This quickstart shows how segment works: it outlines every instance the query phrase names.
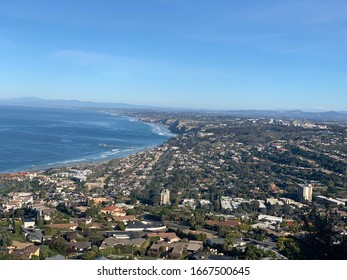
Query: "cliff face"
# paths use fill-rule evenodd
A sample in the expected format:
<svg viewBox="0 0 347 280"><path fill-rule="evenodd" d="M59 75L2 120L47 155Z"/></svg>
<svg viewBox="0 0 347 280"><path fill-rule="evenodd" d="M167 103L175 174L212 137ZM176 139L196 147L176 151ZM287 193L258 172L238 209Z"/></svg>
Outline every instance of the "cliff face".
<svg viewBox="0 0 347 280"><path fill-rule="evenodd" d="M186 122L177 120L163 120L162 123L168 127L172 133L179 134L183 134L189 132L193 132L198 130L198 127L191 125Z"/></svg>
<svg viewBox="0 0 347 280"><path fill-rule="evenodd" d="M190 122L178 120L174 118L169 118L165 119L153 117L151 117L135 116L141 121L151 123L156 123L161 124L167 127L172 133L177 134L182 134L190 132L195 132L199 130L199 127Z"/></svg>

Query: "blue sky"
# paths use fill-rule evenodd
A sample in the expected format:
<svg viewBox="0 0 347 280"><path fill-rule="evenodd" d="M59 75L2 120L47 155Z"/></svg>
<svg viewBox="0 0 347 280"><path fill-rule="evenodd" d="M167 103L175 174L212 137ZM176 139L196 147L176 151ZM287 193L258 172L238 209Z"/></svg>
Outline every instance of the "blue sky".
<svg viewBox="0 0 347 280"><path fill-rule="evenodd" d="M42 0L0 0L0 99L30 96L51 99L55 98L193 108L232 109L293 109L316 110L347 110L347 2L343 0L262 0L73 0L46 1Z"/></svg>

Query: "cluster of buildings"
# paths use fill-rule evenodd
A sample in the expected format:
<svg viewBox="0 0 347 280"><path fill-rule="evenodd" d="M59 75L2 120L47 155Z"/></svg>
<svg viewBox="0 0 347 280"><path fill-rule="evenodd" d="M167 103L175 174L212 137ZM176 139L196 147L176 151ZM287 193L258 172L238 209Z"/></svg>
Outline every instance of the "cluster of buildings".
<svg viewBox="0 0 347 280"><path fill-rule="evenodd" d="M287 235L280 227L286 220L281 213L269 213L269 209L286 208L304 211L306 206L314 201L335 206L345 206L346 199L325 197L313 184L301 184L307 180L299 178L315 171L326 174L340 176L338 172L328 167L323 168L318 161L303 155L292 155L294 164L287 160L286 156L293 147L302 152L313 153L315 145L319 142L322 154L338 162L344 162L347 158L345 154L323 149L330 147L329 138L320 139L320 135L301 139L291 139L289 134L273 139L268 135L251 135L258 125L264 125L268 129L279 124L293 128L306 128L328 131L328 126L299 121L287 121L237 118L223 122L209 119L180 121L177 130L185 132L161 146L103 164L92 164L82 167L57 169L46 172L36 172L1 175L2 180L13 182L35 182L35 193L29 183L25 188L29 191L12 192L2 196L0 200L0 212L11 213L17 209L29 208L37 212L35 217L24 217L22 231L29 244L42 244L53 233L60 233L69 248L76 254L90 251L92 244L83 230L100 232L104 238L99 245L99 250L121 246L132 246L136 248L146 248L148 256L179 258L191 254L201 253L207 244L214 244L216 249L226 241L213 231L220 226L236 230L244 220L253 229L261 228L270 236L277 236ZM204 223L209 228L203 229L209 241L205 242L190 239L180 238L173 232L168 232L168 226L163 223L141 218L136 211L137 201L132 195L133 190L138 190L140 195L154 185L160 209L175 207L177 202L177 213L190 212L191 216L202 208ZM11 252L23 250L23 256L37 256L37 251L29 246L22 248L12 248ZM285 182L289 177L292 187L290 192L283 186L279 187L273 183L269 185L261 182ZM237 247L244 248L246 241L234 239ZM274 249L276 245L257 243L256 246ZM69 215L69 219L56 216L63 210ZM212 212L216 215L221 214L218 219L208 218ZM38 225L38 220L42 220L44 227ZM235 214L234 218L228 219L229 214ZM184 228L190 234L196 234ZM120 225L124 226L120 232ZM289 172L278 172L284 170Z"/></svg>

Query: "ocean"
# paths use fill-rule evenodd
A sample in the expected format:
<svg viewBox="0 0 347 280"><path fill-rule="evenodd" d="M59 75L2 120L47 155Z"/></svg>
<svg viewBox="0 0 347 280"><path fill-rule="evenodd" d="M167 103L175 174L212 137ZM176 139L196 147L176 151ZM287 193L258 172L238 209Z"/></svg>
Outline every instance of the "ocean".
<svg viewBox="0 0 347 280"><path fill-rule="evenodd" d="M166 140L173 136L166 127L158 125L144 123L132 118L99 111L76 109L50 108L19 107L13 106L0 106L0 173L19 171L26 171L42 169L59 166L102 161L122 157L163 144Z"/></svg>

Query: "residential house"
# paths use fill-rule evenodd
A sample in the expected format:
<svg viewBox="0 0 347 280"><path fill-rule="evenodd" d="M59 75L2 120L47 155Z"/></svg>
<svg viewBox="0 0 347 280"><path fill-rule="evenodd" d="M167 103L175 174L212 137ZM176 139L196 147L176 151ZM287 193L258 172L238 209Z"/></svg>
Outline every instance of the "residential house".
<svg viewBox="0 0 347 280"><path fill-rule="evenodd" d="M91 242L67 242L68 247L72 250L76 252L82 253L83 252L87 252L85 251L91 250L91 246L92 246Z"/></svg>
<svg viewBox="0 0 347 280"><path fill-rule="evenodd" d="M22 249L16 249L9 253L16 258L14 259L23 260L29 260L33 258L34 256L39 257L40 251L40 247L33 245L32 245Z"/></svg>
<svg viewBox="0 0 347 280"><path fill-rule="evenodd" d="M100 204L108 201L110 200L105 197L88 197L88 202L90 202L90 201L94 203L92 204Z"/></svg>
<svg viewBox="0 0 347 280"><path fill-rule="evenodd" d="M57 210L55 209L57 208L44 208L43 210L42 208L40 215L44 220L45 221L49 221L53 218L52 217Z"/></svg>
<svg viewBox="0 0 347 280"><path fill-rule="evenodd" d="M166 226L162 224L157 222L145 221L131 221L132 222L128 222L126 225L125 231L156 231L165 230L166 228Z"/></svg>
<svg viewBox="0 0 347 280"><path fill-rule="evenodd" d="M214 248L217 247L222 246L225 242L225 238L208 238L210 239L206 239L208 240L206 241L209 246Z"/></svg>
<svg viewBox="0 0 347 280"><path fill-rule="evenodd" d="M203 249L203 241L191 240L189 240L187 248L187 251L191 253L195 253Z"/></svg>
<svg viewBox="0 0 347 280"><path fill-rule="evenodd" d="M262 215L262 214L258 216L258 220L261 221L265 221L273 224L276 223L281 223L283 219L282 218L282 217L273 216L267 215Z"/></svg>
<svg viewBox="0 0 347 280"><path fill-rule="evenodd" d="M102 212L100 213L109 214L113 216L126 216L126 211L125 213L124 208L122 208L115 206L108 206L104 208L100 211Z"/></svg>
<svg viewBox="0 0 347 280"><path fill-rule="evenodd" d="M96 189L100 189L104 188L105 184L102 182L89 182L85 184L85 187L89 190Z"/></svg>
<svg viewBox="0 0 347 280"><path fill-rule="evenodd" d="M157 242L153 243L149 250L147 254L150 256L157 257L168 257L177 259L182 258L184 254L187 250L188 243L184 242L180 242L170 243L163 241L161 242Z"/></svg>
<svg viewBox="0 0 347 280"><path fill-rule="evenodd" d="M140 237L139 233L137 232L133 232L115 231L105 231L104 234L104 236L108 238L109 237L113 237L119 239L136 239Z"/></svg>
<svg viewBox="0 0 347 280"><path fill-rule="evenodd" d="M26 218L25 217L23 226L25 229L30 228L34 228L35 226L35 218Z"/></svg>
<svg viewBox="0 0 347 280"><path fill-rule="evenodd" d="M146 240L142 238L130 239L128 238L124 239L120 239L112 237L109 237L103 241L99 248L99 250L102 250L110 247L121 246L130 246L141 247L141 246L145 241Z"/></svg>
<svg viewBox="0 0 347 280"><path fill-rule="evenodd" d="M187 243L182 242L178 242L176 243L171 243L174 245L171 252L169 254L170 258L179 259L183 257L185 250L186 252L187 247Z"/></svg>
<svg viewBox="0 0 347 280"><path fill-rule="evenodd" d="M44 240L43 230L39 229L34 229L30 228L28 229L23 228L24 233L27 241L34 243L37 243L42 244Z"/></svg>
<svg viewBox="0 0 347 280"><path fill-rule="evenodd" d="M104 225L101 223L88 223L90 224L86 224L86 227L90 230L100 230L104 229Z"/></svg>
<svg viewBox="0 0 347 280"><path fill-rule="evenodd" d="M132 221L136 219L136 216L134 215L127 215L125 216L112 216L112 219L117 222L120 221L126 222L128 221Z"/></svg>
<svg viewBox="0 0 347 280"><path fill-rule="evenodd" d="M84 206L79 206L81 205L73 207L73 210L78 214L85 213L88 209L88 207Z"/></svg>
<svg viewBox="0 0 347 280"><path fill-rule="evenodd" d="M65 233L64 237L67 241L72 242L76 242L80 239L83 239L84 237L84 236L77 232L73 231L74 232L69 232Z"/></svg>
<svg viewBox="0 0 347 280"><path fill-rule="evenodd" d="M177 233L171 232L157 232L153 233L149 233L146 235L148 238L159 237L159 241L166 241L170 243L175 242L177 242L181 240L176 234Z"/></svg>

